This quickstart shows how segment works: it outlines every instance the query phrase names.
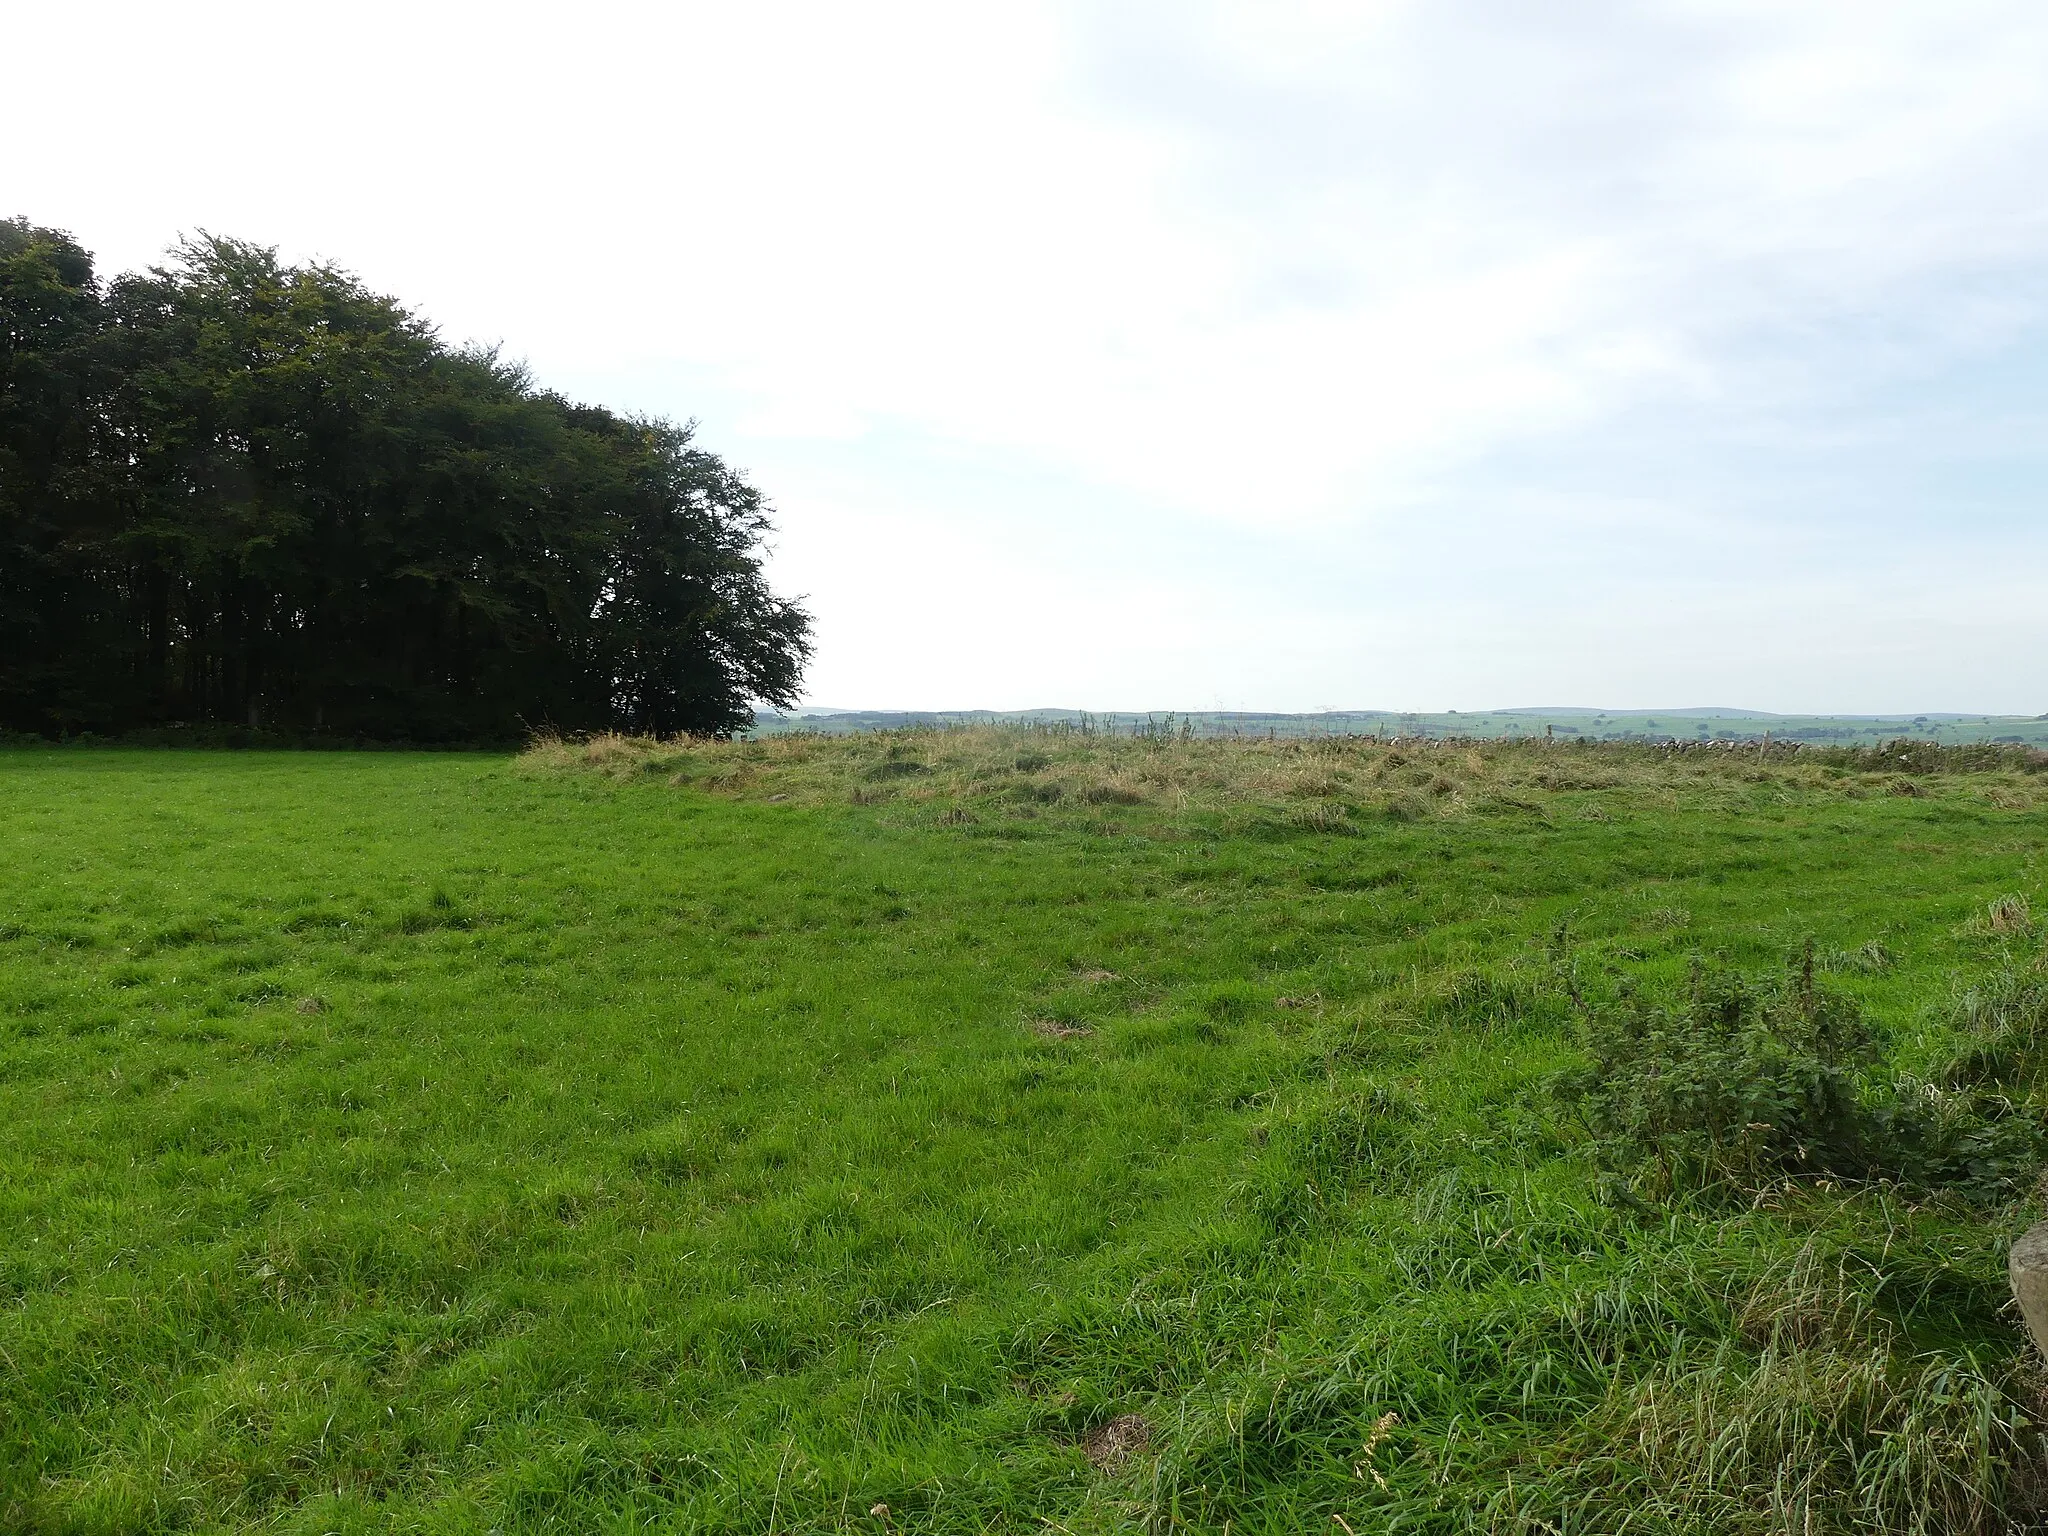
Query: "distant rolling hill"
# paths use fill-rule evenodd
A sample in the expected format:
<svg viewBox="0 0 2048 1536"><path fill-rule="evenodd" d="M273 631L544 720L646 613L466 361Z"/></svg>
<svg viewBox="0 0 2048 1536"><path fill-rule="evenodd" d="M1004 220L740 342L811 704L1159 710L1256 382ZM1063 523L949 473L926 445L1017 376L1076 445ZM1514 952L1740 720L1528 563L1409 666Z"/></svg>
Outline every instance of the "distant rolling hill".
<svg viewBox="0 0 2048 1536"><path fill-rule="evenodd" d="M1051 708L1016 711L918 711L810 709L786 713L763 712L757 719L756 735L799 730L833 733L981 724L1058 725L1120 733L1167 729L1209 736L1283 736L1362 735L1507 738L1545 736L1600 740L1771 740L1854 745L1908 736L1952 743L1992 741L2048 748L2048 718L1931 712L1913 715L1785 715L1723 707L1700 707L1662 711L1535 706L1490 711L1427 713L1367 710L1295 714L1227 711L1092 712Z"/></svg>

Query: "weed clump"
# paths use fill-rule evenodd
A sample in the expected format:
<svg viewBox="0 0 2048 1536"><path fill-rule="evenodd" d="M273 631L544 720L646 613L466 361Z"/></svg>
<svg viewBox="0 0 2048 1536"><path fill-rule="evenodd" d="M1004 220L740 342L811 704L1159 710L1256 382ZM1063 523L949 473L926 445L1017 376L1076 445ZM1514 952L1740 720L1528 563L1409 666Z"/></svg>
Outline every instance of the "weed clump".
<svg viewBox="0 0 2048 1536"><path fill-rule="evenodd" d="M1818 985L1812 946L1785 976L1754 978L1727 968L1696 965L1684 996L1660 1001L1628 989L1614 1006L1592 1012L1584 1029L1585 1066L1561 1079L1560 1090L1592 1134L1600 1157L1658 1195L1687 1191L1752 1193L1789 1178L1888 1180L1923 1192L1949 1191L1986 1204L2012 1196L2040 1164L2045 1145L2039 1116L2007 1091L2033 1074L2048 994L2006 983L1994 1002L1975 993L1964 1002L1964 1046L1928 1077L1874 1078L1879 1038L1853 999Z"/></svg>
<svg viewBox="0 0 2048 1536"><path fill-rule="evenodd" d="M1657 1002L1630 988L1616 1006L1595 1013L1584 1030L1589 1065L1564 1085L1608 1161L1623 1165L1649 1162L1660 1190L1730 1184L1748 1187L1790 1173L1842 1172L1856 1160L1859 1148L1854 1070L1870 1058L1875 1041L1855 1004L1815 986L1809 966L1789 985L1696 965L1685 997Z"/></svg>

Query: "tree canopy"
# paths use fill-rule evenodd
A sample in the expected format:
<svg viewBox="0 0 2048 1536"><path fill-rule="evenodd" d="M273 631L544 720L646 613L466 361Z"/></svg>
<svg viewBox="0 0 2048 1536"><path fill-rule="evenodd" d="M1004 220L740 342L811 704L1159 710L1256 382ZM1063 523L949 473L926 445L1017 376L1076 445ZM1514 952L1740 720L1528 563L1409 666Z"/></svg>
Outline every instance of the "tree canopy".
<svg viewBox="0 0 2048 1536"><path fill-rule="evenodd" d="M810 615L770 590L760 565L768 508L756 488L693 440L693 427L568 402L491 352L447 346L426 322L332 266L282 264L272 249L208 236L179 245L165 266L104 281L69 235L0 220L0 727L51 735L224 722L269 730L429 742L505 740L538 729L727 734L750 724L752 702L792 705L810 649Z"/></svg>

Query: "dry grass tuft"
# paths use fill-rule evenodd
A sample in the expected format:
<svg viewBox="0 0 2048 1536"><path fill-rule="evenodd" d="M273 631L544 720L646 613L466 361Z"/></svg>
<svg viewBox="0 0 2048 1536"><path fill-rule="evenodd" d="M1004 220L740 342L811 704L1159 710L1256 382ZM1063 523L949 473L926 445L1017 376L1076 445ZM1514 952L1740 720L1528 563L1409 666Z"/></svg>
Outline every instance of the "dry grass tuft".
<svg viewBox="0 0 2048 1536"><path fill-rule="evenodd" d="M1032 1017L1025 1022L1032 1033L1046 1039L1063 1040L1090 1036L1094 1031L1089 1027L1044 1017Z"/></svg>
<svg viewBox="0 0 2048 1536"><path fill-rule="evenodd" d="M1589 1458L1621 1448L1640 1470L1657 1514L1688 1516L1700 1529L1877 1530L1923 1533L1989 1533L2040 1527L2013 1524L2015 1514L2037 1512L2042 1449L2023 1380L1964 1354L1915 1354L1871 1296L1867 1277L1854 1281L1841 1260L1809 1245L1753 1284L1736 1306L1738 1332L1755 1353L1746 1357L1733 1350L1669 1366L1621 1393L1587 1423Z"/></svg>
<svg viewBox="0 0 2048 1536"><path fill-rule="evenodd" d="M2016 894L1998 898L1988 905L1985 924L1992 933L2003 935L2017 935L2030 933L2034 925L2027 896Z"/></svg>
<svg viewBox="0 0 2048 1536"><path fill-rule="evenodd" d="M1140 1414L1128 1413L1111 1419L1090 1432L1083 1441L1083 1450L1091 1464L1102 1472L1115 1471L1144 1453L1150 1447L1153 1431L1150 1422Z"/></svg>

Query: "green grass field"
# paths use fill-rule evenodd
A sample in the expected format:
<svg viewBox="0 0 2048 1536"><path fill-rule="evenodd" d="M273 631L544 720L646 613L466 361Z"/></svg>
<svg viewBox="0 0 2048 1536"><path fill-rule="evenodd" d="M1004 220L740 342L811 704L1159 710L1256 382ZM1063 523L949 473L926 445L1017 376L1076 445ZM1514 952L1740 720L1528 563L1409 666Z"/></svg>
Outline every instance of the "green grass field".
<svg viewBox="0 0 2048 1536"><path fill-rule="evenodd" d="M1957 995L2038 959L2028 900L2039 903L2048 785L2009 763L1966 774L1661 758L1617 748L1392 751L1372 745L1099 741L989 732L481 755L0 752L0 1528L10 1532L1069 1531L2004 1531L2040 1518L2039 1382L2005 1298L2003 1247L2038 1211L1878 1185L1791 1181L1740 1200L1641 1200L1603 1173L1550 1084L1577 1056L1574 986L1597 1005L1624 983L1676 987L1696 956L1776 971L1812 937L1829 987L1860 999L1885 1033L1887 1071L1935 1060L1954 1038Z"/></svg>

